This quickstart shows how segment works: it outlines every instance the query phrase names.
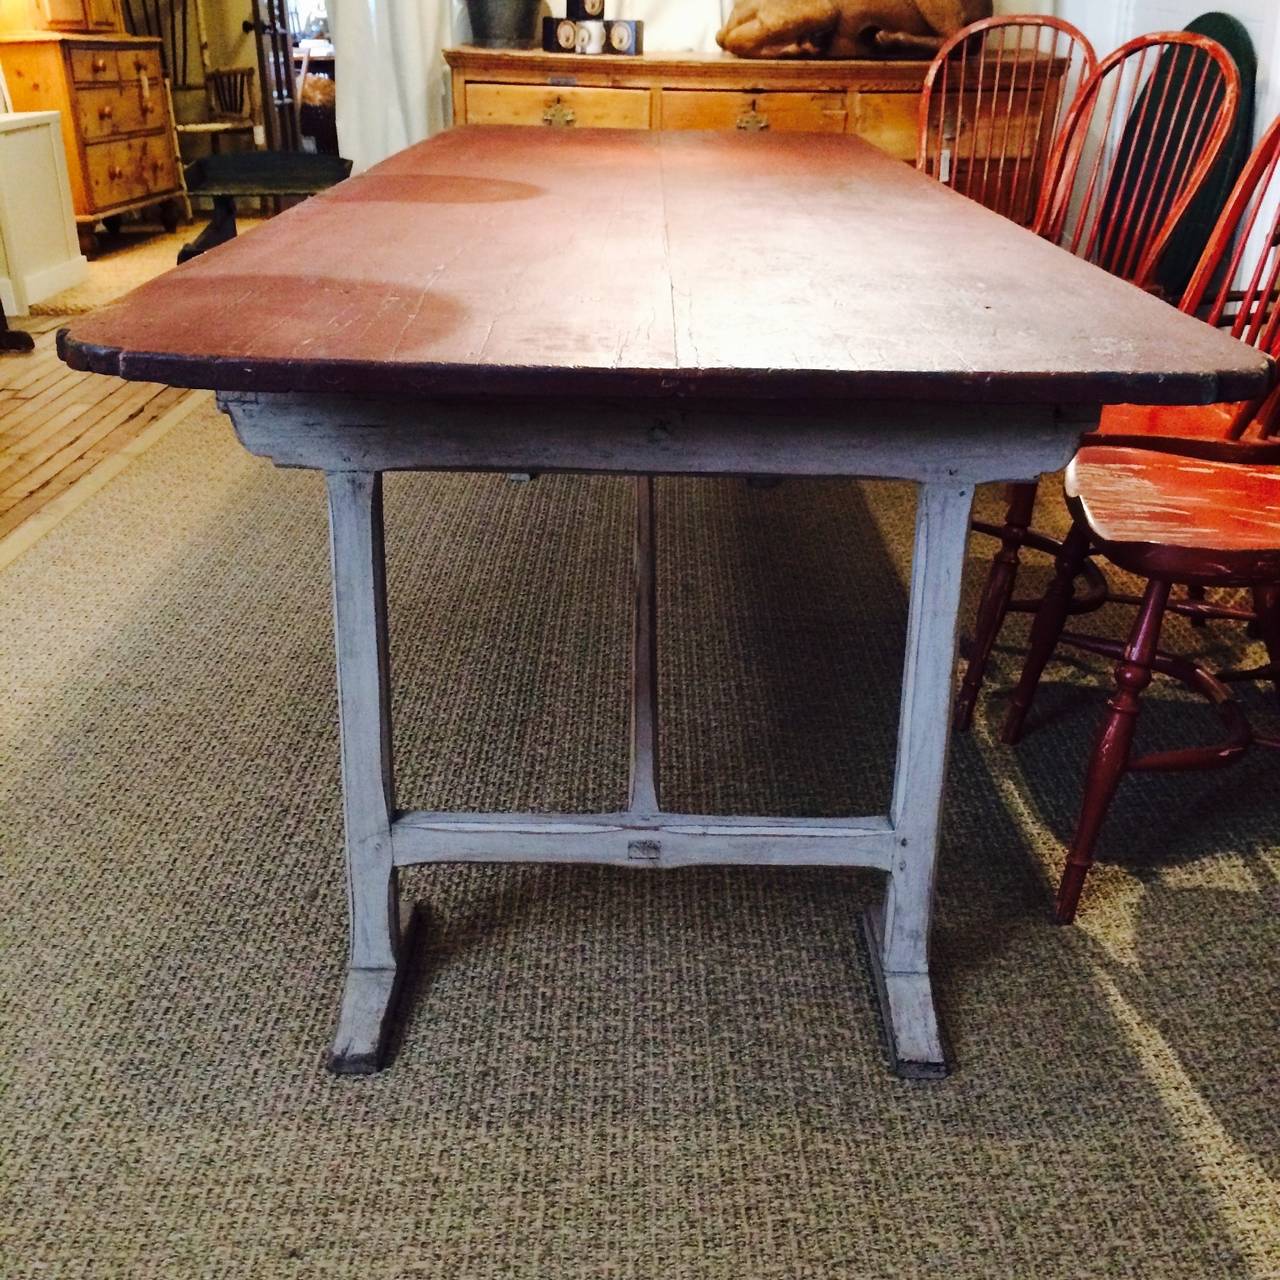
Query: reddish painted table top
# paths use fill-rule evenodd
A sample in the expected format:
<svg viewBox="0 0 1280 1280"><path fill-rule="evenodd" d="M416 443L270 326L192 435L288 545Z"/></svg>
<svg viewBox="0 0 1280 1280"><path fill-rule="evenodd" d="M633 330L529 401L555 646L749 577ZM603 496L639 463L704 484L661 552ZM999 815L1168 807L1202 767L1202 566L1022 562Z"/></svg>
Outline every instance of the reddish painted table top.
<svg viewBox="0 0 1280 1280"><path fill-rule="evenodd" d="M1050 245L850 136L470 127L421 143L69 326L63 356L78 368L180 385L244 391L325 390L388 394L844 397L1007 403L1198 403L1248 398L1265 387L1270 365L1257 353Z"/></svg>

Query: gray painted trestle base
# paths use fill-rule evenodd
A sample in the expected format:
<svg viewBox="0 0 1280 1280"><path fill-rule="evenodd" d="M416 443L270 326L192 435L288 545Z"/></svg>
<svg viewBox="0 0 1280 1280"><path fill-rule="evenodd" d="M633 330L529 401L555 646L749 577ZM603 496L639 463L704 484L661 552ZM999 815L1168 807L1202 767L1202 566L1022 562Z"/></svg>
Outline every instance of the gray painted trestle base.
<svg viewBox="0 0 1280 1280"><path fill-rule="evenodd" d="M913 1078L938 1079L949 1068L932 995L928 950L946 769L960 588L975 483L1029 480L1065 464L1092 411L862 403L807 410L789 423L776 405L667 409L611 403L407 403L335 395L225 394L219 397L245 447L280 464L325 470L329 496L350 917L349 967L331 1065L339 1073L367 1073L381 1066L404 962L397 869L422 862L553 861L659 867L706 864L868 866L888 873L885 901L864 923L894 1070ZM663 814L657 787L655 568L652 486L653 474L850 475L907 479L919 484L895 779L889 815L830 820ZM381 472L387 469L604 472L637 474L630 808L614 814L558 815L397 812L394 805Z"/></svg>

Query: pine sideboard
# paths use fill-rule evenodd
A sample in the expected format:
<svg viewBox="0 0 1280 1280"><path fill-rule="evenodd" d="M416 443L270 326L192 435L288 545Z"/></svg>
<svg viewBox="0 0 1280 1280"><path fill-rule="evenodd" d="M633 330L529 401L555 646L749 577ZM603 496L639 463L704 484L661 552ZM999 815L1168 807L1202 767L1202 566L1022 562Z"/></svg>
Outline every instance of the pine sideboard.
<svg viewBox="0 0 1280 1280"><path fill-rule="evenodd" d="M176 225L180 176L177 165L171 114L163 74L159 39L115 33L32 31L0 36L0 61L16 111L56 110L60 113L73 205L83 248L92 253L96 221L160 202L166 225Z"/></svg>
<svg viewBox="0 0 1280 1280"><path fill-rule="evenodd" d="M746 60L723 54L584 55L460 47L444 52L452 74L454 123L605 127L672 130L727 129L857 134L903 160L915 159L919 95L929 63L920 61Z"/></svg>

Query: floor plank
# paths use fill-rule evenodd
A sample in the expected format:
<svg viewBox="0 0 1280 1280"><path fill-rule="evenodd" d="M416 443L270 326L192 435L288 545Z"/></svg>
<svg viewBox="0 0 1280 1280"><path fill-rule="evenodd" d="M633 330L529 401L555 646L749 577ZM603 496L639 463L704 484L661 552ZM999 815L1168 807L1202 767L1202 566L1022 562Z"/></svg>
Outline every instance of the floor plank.
<svg viewBox="0 0 1280 1280"><path fill-rule="evenodd" d="M24 320L21 326L37 335L34 353L0 357L0 567L7 563L121 470L133 456L159 438L200 401L203 394L68 370L56 356L56 334L64 318L40 316Z"/></svg>

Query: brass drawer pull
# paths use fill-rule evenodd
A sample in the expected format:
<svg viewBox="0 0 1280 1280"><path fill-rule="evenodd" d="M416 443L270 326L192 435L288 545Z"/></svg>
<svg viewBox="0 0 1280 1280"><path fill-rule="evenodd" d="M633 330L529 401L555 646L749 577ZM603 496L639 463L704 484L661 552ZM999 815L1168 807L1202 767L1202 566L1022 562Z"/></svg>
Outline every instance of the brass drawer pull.
<svg viewBox="0 0 1280 1280"><path fill-rule="evenodd" d="M113 116L113 109L111 105L107 104L100 107L98 113L99 119L105 121L111 120Z"/></svg>
<svg viewBox="0 0 1280 1280"><path fill-rule="evenodd" d="M769 122L767 117L756 110L756 101L752 100L750 107L739 115L736 121L736 128L741 131L766 131L769 127Z"/></svg>
<svg viewBox="0 0 1280 1280"><path fill-rule="evenodd" d="M105 59L101 57L95 57L92 63L92 69L94 73L102 73L106 71L107 67L107 63Z"/></svg>
<svg viewBox="0 0 1280 1280"><path fill-rule="evenodd" d="M118 181L124 177L124 170L120 166L114 165L109 165L107 172L107 176L110 181Z"/></svg>
<svg viewBox="0 0 1280 1280"><path fill-rule="evenodd" d="M554 102L545 108L542 115L543 124L552 127L572 127L576 121L576 116L573 110L564 104L561 98L557 97Z"/></svg>

